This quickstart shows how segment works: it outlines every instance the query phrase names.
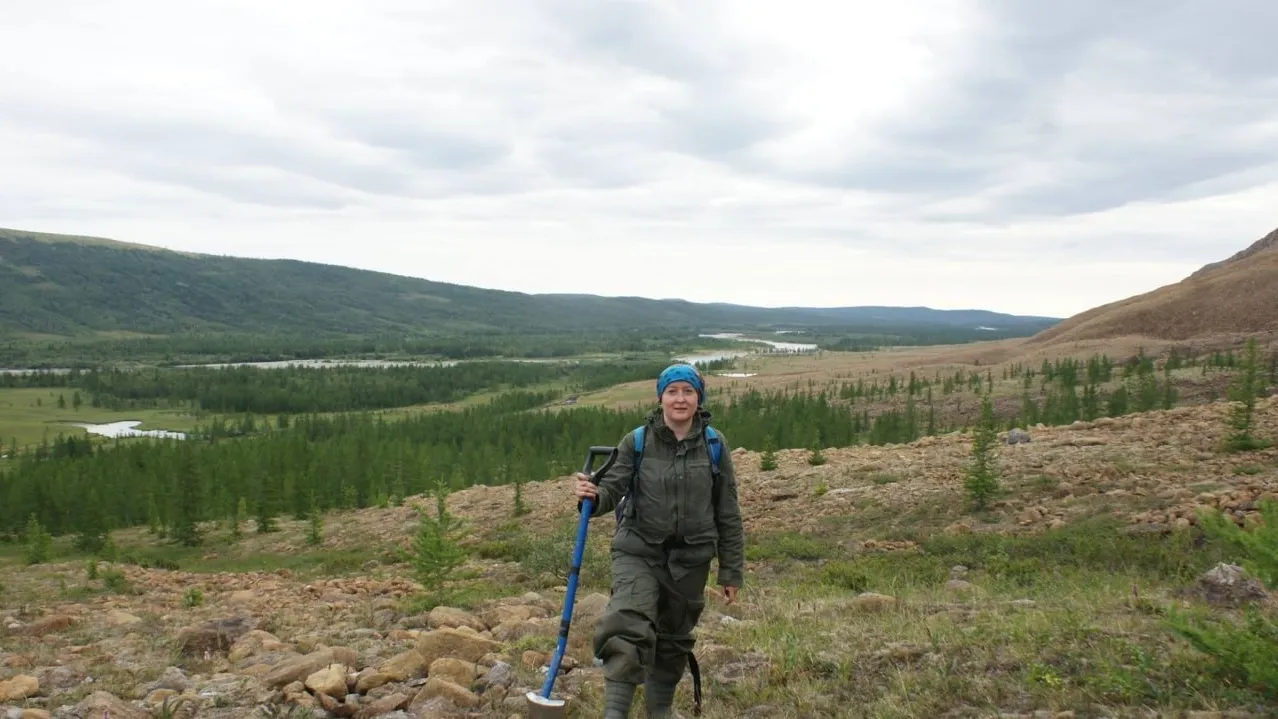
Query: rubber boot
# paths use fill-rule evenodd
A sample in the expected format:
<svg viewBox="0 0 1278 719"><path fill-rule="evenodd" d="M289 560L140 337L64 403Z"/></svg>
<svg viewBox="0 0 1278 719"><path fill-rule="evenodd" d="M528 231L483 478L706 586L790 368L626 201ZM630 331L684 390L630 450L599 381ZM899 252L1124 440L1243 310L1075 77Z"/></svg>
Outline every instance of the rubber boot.
<svg viewBox="0 0 1278 719"><path fill-rule="evenodd" d="M677 684L661 682L651 679L647 679L644 685L645 706L649 719L670 719L674 716L672 708Z"/></svg>
<svg viewBox="0 0 1278 719"><path fill-rule="evenodd" d="M637 685L610 679L605 681L605 705L603 719L628 719Z"/></svg>

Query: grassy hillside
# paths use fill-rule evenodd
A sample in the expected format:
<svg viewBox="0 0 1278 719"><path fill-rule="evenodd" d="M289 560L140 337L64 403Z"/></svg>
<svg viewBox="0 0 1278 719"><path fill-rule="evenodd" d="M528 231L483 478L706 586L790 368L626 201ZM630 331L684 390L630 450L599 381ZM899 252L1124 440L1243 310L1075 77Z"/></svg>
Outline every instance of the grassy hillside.
<svg viewBox="0 0 1278 719"><path fill-rule="evenodd" d="M1206 265L1182 281L1083 312L1041 332L1032 338L1030 345L1060 345L1082 341L1132 336L1181 341L1278 332L1278 229L1227 259Z"/></svg>
<svg viewBox="0 0 1278 719"><path fill-rule="evenodd" d="M301 261L249 259L173 252L105 240L0 230L0 336L61 337L120 332L150 335L205 333L300 334L312 336L451 335L490 332L575 332L599 328L625 328L706 331L770 327L839 329L850 332L960 331L969 339L992 337L989 326L1002 336L1026 336L1056 322L1054 318L1014 316L982 311L940 311L927 308L858 307L827 309L786 308L774 309L637 298L608 298L585 295L535 295L478 288Z"/></svg>

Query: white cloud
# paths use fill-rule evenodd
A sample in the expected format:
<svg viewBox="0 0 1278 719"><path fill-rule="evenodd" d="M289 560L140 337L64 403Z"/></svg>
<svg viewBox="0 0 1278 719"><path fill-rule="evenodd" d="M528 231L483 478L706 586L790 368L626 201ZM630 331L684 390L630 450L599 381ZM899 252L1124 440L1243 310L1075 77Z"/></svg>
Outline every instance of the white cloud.
<svg viewBox="0 0 1278 719"><path fill-rule="evenodd" d="M0 72L0 226L96 235L193 251L318 260L488 287L783 305L891 304L981 308L1062 316L1178 280L1206 262L1222 259L1274 228L1278 176L1278 61L1263 30L1278 20L1278 6L1241 2L1023 4L1018 2L778 3L749 0L691 2L470 0L465 2L193 2L48 0L9 8L0 35L9 61Z"/></svg>

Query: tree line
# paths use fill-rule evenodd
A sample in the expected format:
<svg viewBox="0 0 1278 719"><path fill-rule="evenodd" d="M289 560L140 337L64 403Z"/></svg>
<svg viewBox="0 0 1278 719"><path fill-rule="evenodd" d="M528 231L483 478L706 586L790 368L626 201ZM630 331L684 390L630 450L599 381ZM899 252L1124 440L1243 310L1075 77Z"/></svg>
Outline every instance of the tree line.
<svg viewBox="0 0 1278 719"><path fill-rule="evenodd" d="M170 366L179 364L284 361L346 357L377 359L412 357L454 360L511 358L528 359L554 359L574 357L592 353L673 354L711 347L739 346L729 340L700 337L692 327L663 331L646 328L642 334L625 329L581 331L476 331L420 336L401 333L353 335L192 331L163 336L105 339L82 337L49 340L11 339L0 340L0 367L63 368L94 368L120 363L145 362Z"/></svg>
<svg viewBox="0 0 1278 719"><path fill-rule="evenodd" d="M668 362L654 360L570 362L529 362L488 360L444 365L350 366L264 368L252 366L89 370L0 375L0 387L65 387L73 391L58 396L59 407L80 406L83 392L90 406L118 410L161 407L188 406L207 412L227 413L284 414L364 410L458 401L479 391L524 388L553 382L567 391L584 392L625 382L655 377Z"/></svg>
<svg viewBox="0 0 1278 719"><path fill-rule="evenodd" d="M560 476L577 468L584 446L613 443L642 421L647 408L548 407L563 396L560 390L534 391L508 390L488 401L462 409L389 418L374 412L296 414L286 426L249 426L238 432L216 431L214 424L193 432L188 440L131 440L97 444L83 438L61 438L11 460L9 471L0 472L0 536L16 537L33 517L53 534L88 533L83 541L90 547L104 527L148 526L158 533L194 543L199 522L249 516L268 531L278 516L306 517L317 511L387 504L443 486L453 490L477 484L507 484ZM772 447L828 447L909 442L924 435L956 430L957 420L937 421L935 388L928 386L919 397L908 393L903 402L883 409L841 399L841 390L712 390L708 406L733 446L756 450ZM1138 361L1118 386L1104 389L1086 379L1100 379L1105 374L1069 371L1069 364L1052 365L1053 381L1039 397L1026 392L1019 412L1003 412L1000 426L1056 424L1165 406L1177 400L1166 366L1159 372L1152 361ZM597 369L596 382L610 381L609 370ZM990 375L984 375L983 397L988 397Z"/></svg>

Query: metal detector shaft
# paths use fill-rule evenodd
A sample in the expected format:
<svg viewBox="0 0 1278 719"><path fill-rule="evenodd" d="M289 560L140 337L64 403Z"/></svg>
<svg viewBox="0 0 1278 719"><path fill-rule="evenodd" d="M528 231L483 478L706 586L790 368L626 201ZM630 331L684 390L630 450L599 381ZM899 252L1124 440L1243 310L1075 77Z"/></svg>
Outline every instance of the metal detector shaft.
<svg viewBox="0 0 1278 719"><path fill-rule="evenodd" d="M589 522L593 512L593 500L586 498L581 505L576 539L561 621L557 646L547 673L540 697L549 700L565 652L583 557ZM616 447L604 446L591 446L583 471L593 483L598 484L598 477L606 473L617 458L618 451ZM607 456L607 461L597 470L592 472L592 466L597 456Z"/></svg>

